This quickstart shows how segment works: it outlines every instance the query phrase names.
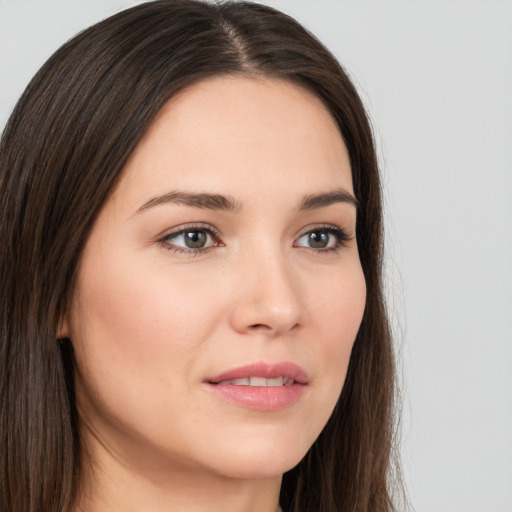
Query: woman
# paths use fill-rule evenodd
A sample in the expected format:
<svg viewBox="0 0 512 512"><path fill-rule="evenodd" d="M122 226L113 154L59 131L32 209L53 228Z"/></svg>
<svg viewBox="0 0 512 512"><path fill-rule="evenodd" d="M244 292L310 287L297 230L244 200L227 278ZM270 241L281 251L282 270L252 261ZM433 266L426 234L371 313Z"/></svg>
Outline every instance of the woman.
<svg viewBox="0 0 512 512"><path fill-rule="evenodd" d="M188 0L161 0L128 9L84 31L54 54L31 82L7 124L0 147L0 185L2 198L1 305L1 509L15 511L183 510L388 511L393 508L389 490L392 439L393 357L381 290L382 225L379 180L371 130L360 99L344 71L324 47L292 19L268 7L242 3L209 4Z"/></svg>

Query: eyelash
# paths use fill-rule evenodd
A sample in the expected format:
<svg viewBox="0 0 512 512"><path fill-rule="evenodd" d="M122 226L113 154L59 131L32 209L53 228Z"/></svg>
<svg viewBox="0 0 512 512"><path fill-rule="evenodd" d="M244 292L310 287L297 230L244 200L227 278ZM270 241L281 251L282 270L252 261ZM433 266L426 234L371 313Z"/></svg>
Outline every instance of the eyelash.
<svg viewBox="0 0 512 512"><path fill-rule="evenodd" d="M323 224L315 226L309 228L300 235L296 240L299 240L306 235L310 233L319 232L326 232L331 235L333 235L337 242L336 246L322 249L308 248L317 253L330 253L337 252L347 245L347 243L353 240L353 237L348 234L345 230L337 226L329 224Z"/></svg>
<svg viewBox="0 0 512 512"><path fill-rule="evenodd" d="M212 227L198 224L189 224L181 227L176 231L167 234L159 240L159 243L163 245L165 249L178 253L193 256L205 253L213 247L195 248L187 248L169 244L169 240L170 240L188 232L195 231L199 231L204 232L208 235L215 241L219 240L220 233ZM223 245L217 242L214 247L222 246Z"/></svg>
<svg viewBox="0 0 512 512"><path fill-rule="evenodd" d="M176 253L194 256L206 253L213 247L218 247L223 245L219 240L220 233L211 226L195 224L181 226L178 230L167 234L158 241L165 249ZM328 224L324 224L316 226L310 227L299 236L294 243L294 247L301 247L312 250L317 253L330 253L337 252L353 239L345 230L334 225ZM193 231L197 231L204 232L216 242L214 246L198 248L186 248L170 244L169 240L173 239L181 235ZM299 246L295 245L296 241L309 234L318 231L326 232L335 237L337 244L333 247L317 249L310 247Z"/></svg>

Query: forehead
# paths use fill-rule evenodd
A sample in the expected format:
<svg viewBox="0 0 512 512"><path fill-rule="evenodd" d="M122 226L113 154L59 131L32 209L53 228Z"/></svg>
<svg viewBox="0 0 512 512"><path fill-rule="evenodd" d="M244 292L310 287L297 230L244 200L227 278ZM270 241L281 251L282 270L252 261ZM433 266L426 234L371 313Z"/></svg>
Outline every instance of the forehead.
<svg viewBox="0 0 512 512"><path fill-rule="evenodd" d="M143 191L148 194L162 193L162 187L186 189L192 191L198 188L237 196L257 187L263 180L268 190L283 189L303 194L313 187L319 190L340 187L352 192L350 164L346 148L336 123L321 101L304 88L282 80L232 77L218 77L200 82L182 91L170 99L159 113L125 166L120 185L128 195L131 188L137 196Z"/></svg>

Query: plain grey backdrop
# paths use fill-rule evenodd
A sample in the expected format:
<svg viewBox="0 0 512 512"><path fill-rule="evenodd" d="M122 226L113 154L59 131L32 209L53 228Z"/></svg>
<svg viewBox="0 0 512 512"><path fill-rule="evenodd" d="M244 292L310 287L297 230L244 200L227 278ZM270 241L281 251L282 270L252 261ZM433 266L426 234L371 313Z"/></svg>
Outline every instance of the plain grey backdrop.
<svg viewBox="0 0 512 512"><path fill-rule="evenodd" d="M412 505L417 512L512 512L512 1L506 0L270 0L263 2L290 13L313 31L337 56L355 80L372 117L383 172L387 230L387 281L389 302L400 359L403 392L402 451L406 481ZM0 130L29 79L56 48L78 31L110 14L140 2L123 0L0 0Z"/></svg>

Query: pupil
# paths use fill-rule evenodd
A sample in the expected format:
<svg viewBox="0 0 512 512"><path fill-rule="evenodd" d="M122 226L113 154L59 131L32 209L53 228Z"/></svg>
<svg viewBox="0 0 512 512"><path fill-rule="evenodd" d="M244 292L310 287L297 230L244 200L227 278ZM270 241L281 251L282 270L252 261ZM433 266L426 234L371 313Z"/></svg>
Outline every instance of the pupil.
<svg viewBox="0 0 512 512"><path fill-rule="evenodd" d="M201 248L205 245L207 237L205 233L201 231L191 231L186 233L185 234L185 242L188 248Z"/></svg>
<svg viewBox="0 0 512 512"><path fill-rule="evenodd" d="M317 232L312 232L309 236L309 240L311 248L325 248L328 244L328 233L324 231L315 231Z"/></svg>

